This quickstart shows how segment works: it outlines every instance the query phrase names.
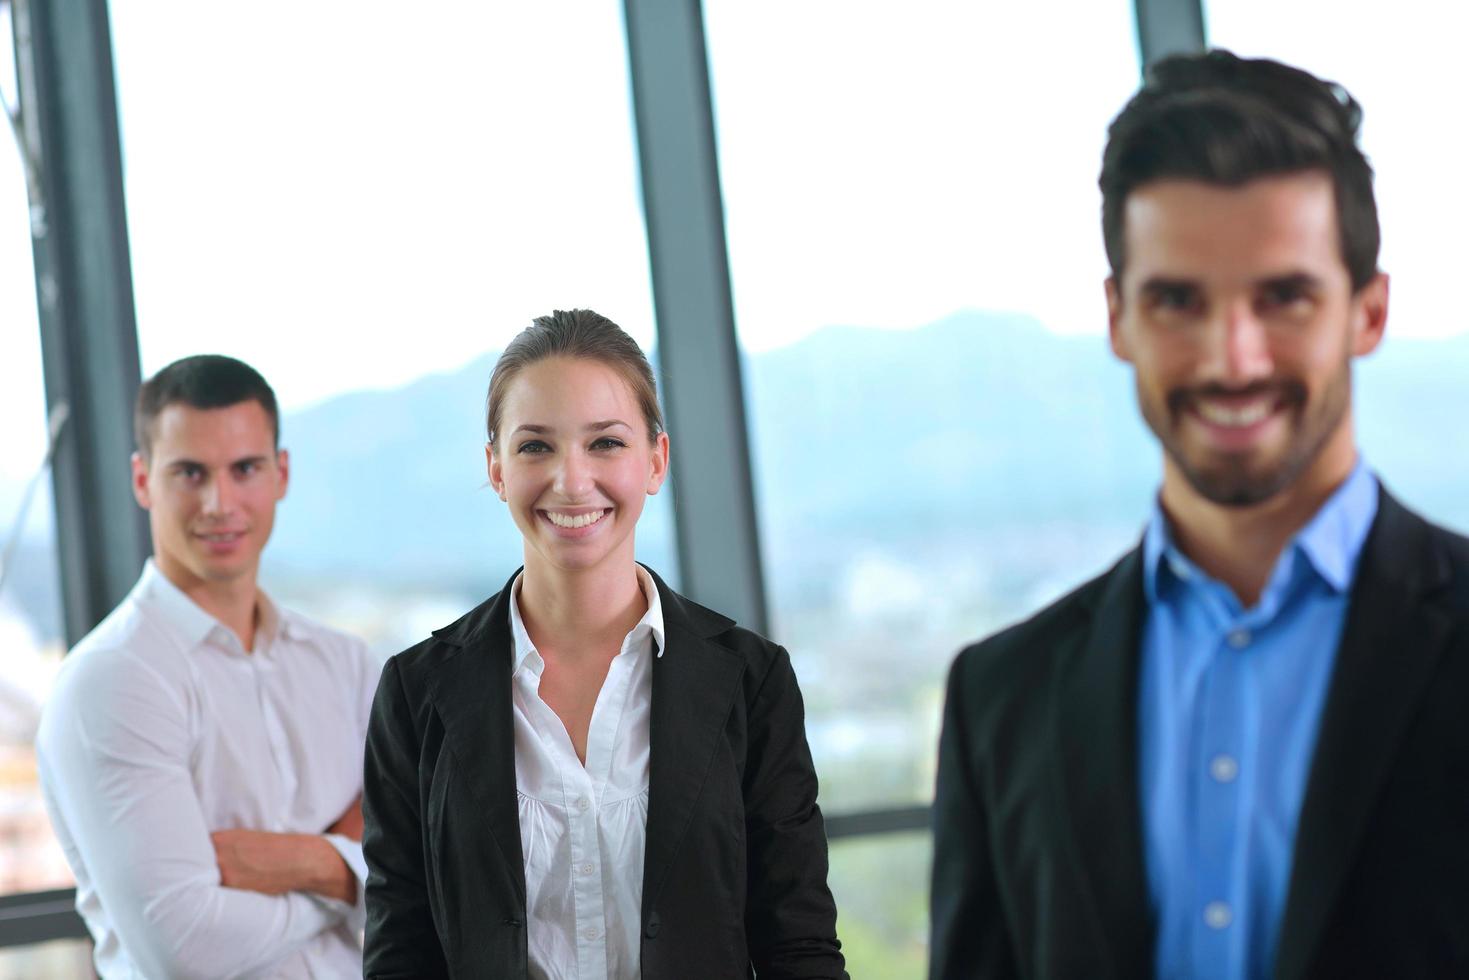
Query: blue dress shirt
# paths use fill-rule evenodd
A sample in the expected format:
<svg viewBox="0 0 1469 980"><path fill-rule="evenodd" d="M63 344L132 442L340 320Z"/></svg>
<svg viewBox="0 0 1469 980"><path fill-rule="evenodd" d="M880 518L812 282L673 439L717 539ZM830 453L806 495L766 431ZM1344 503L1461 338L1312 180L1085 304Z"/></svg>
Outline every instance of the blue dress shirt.
<svg viewBox="0 0 1469 980"><path fill-rule="evenodd" d="M1245 610L1228 587L1205 574L1176 548L1160 505L1155 509L1143 541L1144 584L1148 608L1142 639L1138 710L1139 772L1147 877L1156 926L1155 967L1158 978L1266 978L1271 975L1287 893L1297 822L1356 567L1378 505L1378 482L1360 459L1349 477L1284 549L1257 604Z"/></svg>

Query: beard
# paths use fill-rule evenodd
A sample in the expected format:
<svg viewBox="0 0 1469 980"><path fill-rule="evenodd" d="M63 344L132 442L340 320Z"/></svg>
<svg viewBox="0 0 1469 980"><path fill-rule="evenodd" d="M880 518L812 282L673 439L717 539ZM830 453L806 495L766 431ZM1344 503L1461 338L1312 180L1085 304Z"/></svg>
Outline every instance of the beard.
<svg viewBox="0 0 1469 980"><path fill-rule="evenodd" d="M1190 450L1180 432L1184 412L1198 398L1226 391L1218 385L1171 389L1163 400L1150 398L1138 384L1138 399L1145 420L1169 457L1197 493L1213 503L1228 507L1247 507L1263 503L1293 485L1314 463L1343 421L1350 403L1350 360L1345 358L1313 404L1305 384L1295 379L1280 379L1229 391L1233 394L1275 394L1279 411L1287 413L1287 444L1267 459L1258 451L1222 454Z"/></svg>

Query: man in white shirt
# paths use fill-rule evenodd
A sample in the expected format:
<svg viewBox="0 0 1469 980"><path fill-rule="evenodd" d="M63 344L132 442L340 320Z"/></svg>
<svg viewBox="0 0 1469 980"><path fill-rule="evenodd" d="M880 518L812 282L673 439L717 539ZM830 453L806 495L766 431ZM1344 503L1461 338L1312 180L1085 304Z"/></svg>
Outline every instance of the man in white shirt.
<svg viewBox="0 0 1469 980"><path fill-rule="evenodd" d="M278 448L278 412L273 392L257 371L234 359L209 354L174 362L143 385L138 401L132 483L137 502L149 512L154 555L130 595L70 653L46 707L37 740L42 785L54 828L77 880L77 907L94 938L96 969L107 979L225 977L328 978L361 976L362 880L360 793L365 730L379 669L361 642L275 606L256 584L259 560L288 480L288 453Z"/></svg>

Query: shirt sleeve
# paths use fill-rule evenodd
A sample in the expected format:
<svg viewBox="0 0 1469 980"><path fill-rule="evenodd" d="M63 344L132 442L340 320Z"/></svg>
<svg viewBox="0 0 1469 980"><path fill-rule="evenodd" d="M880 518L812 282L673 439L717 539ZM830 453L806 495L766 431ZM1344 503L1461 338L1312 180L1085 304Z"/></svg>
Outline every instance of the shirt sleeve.
<svg viewBox="0 0 1469 980"><path fill-rule="evenodd" d="M367 873L361 843L339 834L325 834L325 838L338 852L356 880L356 902L351 905L332 899L324 899L331 907L340 911L349 929L355 933L359 933L365 928L365 888Z"/></svg>
<svg viewBox="0 0 1469 980"><path fill-rule="evenodd" d="M367 730L378 680L382 669L382 659L376 655L357 637L350 637L350 645L352 661L351 668L357 675L356 689L353 693L356 700L356 745L361 746L366 742ZM355 933L361 933L365 927L365 904L367 869L361 842L343 835L327 833L323 836L334 847L356 879L356 902L350 906L335 900L322 898L332 907L341 911L349 929Z"/></svg>
<svg viewBox="0 0 1469 980"><path fill-rule="evenodd" d="M187 709L175 685L143 661L114 650L92 650L57 689L46 710L37 743L42 778L53 817L68 829L78 860L124 950L142 975L193 978L236 976L267 967L343 921L344 913L299 892L276 896L222 887L211 836L189 770L191 747Z"/></svg>

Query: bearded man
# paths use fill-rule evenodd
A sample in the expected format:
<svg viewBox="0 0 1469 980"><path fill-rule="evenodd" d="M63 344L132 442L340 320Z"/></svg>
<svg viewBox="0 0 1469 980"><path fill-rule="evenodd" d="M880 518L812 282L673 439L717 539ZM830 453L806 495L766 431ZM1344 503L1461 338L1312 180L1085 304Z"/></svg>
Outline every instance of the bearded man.
<svg viewBox="0 0 1469 980"><path fill-rule="evenodd" d="M950 673L936 798L931 978L1304 978L1469 976L1469 541L1433 526L1394 500L1356 449L1351 364L1383 340L1389 280L1377 267L1379 233L1370 167L1356 141L1362 112L1344 88L1283 64L1216 52L1161 61L1111 126L1101 176L1111 350L1134 368L1140 412L1163 449L1162 487L1140 545L1104 574L1030 619L962 652Z"/></svg>

